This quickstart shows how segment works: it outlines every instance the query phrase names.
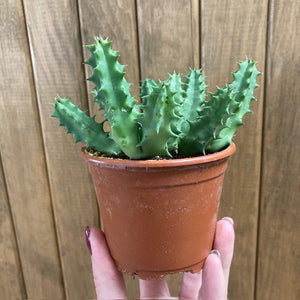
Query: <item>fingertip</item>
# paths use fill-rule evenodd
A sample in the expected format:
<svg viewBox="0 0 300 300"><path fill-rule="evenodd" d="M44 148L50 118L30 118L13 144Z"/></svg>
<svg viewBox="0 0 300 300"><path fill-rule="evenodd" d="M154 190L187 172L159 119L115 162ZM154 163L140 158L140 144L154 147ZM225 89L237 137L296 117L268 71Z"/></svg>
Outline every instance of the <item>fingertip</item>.
<svg viewBox="0 0 300 300"><path fill-rule="evenodd" d="M92 249L93 247L101 245L106 244L106 242L104 234L102 230L96 227L88 227L89 233L89 239Z"/></svg>
<svg viewBox="0 0 300 300"><path fill-rule="evenodd" d="M226 217L217 222L216 233L214 248L219 250L219 246L223 247L224 246L233 246L235 238L234 224L232 219L228 217Z"/></svg>
<svg viewBox="0 0 300 300"><path fill-rule="evenodd" d="M200 271L196 273L186 272L183 273L183 276L180 290L179 299L197 299L201 285L202 281L202 270L200 270Z"/></svg>
<svg viewBox="0 0 300 300"><path fill-rule="evenodd" d="M224 217L223 216L222 220L228 221L232 226L234 230L235 223L234 225L234 220L230 217Z"/></svg>
<svg viewBox="0 0 300 300"><path fill-rule="evenodd" d="M216 254L221 261L221 256L220 252L216 249L213 249L210 254Z"/></svg>
<svg viewBox="0 0 300 300"><path fill-rule="evenodd" d="M93 227L87 226L85 230L86 244L89 251L92 256L94 251L99 252L99 248L106 248L106 241L105 236L102 230L96 227Z"/></svg>
<svg viewBox="0 0 300 300"><path fill-rule="evenodd" d="M97 267L102 269L102 271L114 269L115 269L115 265L114 261L111 256L110 251L107 244L104 232L100 229L96 227L90 227L90 235L89 239L91 246L92 255L92 259L93 265Z"/></svg>
<svg viewBox="0 0 300 300"><path fill-rule="evenodd" d="M90 234L89 238L91 246L92 253L92 264L93 270L94 280L96 291L98 298L113 299L121 299L126 298L126 293L124 281L121 273L117 269L115 262L111 256L106 240L104 233L99 228L95 227L90 227Z"/></svg>
<svg viewBox="0 0 300 300"><path fill-rule="evenodd" d="M222 263L225 282L226 287L227 287L229 278L230 268L232 260L234 249L235 234L234 230L233 221L230 217L226 217L221 220L217 222L216 234L214 244L214 249L218 249L221 255L221 263Z"/></svg>
<svg viewBox="0 0 300 300"><path fill-rule="evenodd" d="M169 291L168 284L165 278L162 280L152 281L139 279L140 291L140 299L146 299L144 298L151 299L149 298L158 299L164 299L170 297L170 293Z"/></svg>
<svg viewBox="0 0 300 300"><path fill-rule="evenodd" d="M203 269L203 274L202 285L201 289L200 294L203 299L225 299L225 281L222 266L221 260L217 253L218 252L212 252L206 259Z"/></svg>
<svg viewBox="0 0 300 300"><path fill-rule="evenodd" d="M204 272L208 270L210 271L213 270L213 272L218 272L218 270L222 271L222 267L221 258L220 252L217 250L212 250L212 251L208 256L206 259L203 269Z"/></svg>

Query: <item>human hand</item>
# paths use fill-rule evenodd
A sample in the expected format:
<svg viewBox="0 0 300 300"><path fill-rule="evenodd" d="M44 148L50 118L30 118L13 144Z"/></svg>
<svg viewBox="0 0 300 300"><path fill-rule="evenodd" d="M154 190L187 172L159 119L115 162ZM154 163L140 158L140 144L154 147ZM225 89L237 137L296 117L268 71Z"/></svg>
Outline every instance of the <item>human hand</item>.
<svg viewBox="0 0 300 300"><path fill-rule="evenodd" d="M227 299L227 291L230 267L233 254L234 244L234 224L231 218L226 217L217 222L216 234L212 252L206 259L202 270L194 274L186 271L183 275L179 297L179 299L223 300ZM97 297L97 299L127 299L125 285L122 273L118 271L113 259L110 254L103 232L99 229L95 227L91 228L87 227L86 232L87 242L91 255L94 279ZM139 279L140 289L140 299L171 299L167 283L165 279L157 281L149 281Z"/></svg>

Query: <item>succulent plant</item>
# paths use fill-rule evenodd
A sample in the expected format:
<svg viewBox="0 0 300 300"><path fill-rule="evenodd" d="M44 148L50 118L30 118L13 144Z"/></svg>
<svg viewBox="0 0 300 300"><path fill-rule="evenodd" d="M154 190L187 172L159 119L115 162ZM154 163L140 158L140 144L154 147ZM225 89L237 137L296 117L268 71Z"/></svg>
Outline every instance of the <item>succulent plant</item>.
<svg viewBox="0 0 300 300"><path fill-rule="evenodd" d="M88 79L94 83L94 101L99 104L99 109L104 111L103 115L110 125L110 132L104 132L103 123L96 123L95 117L90 117L69 99L65 99L58 96L55 100L53 117L59 118L60 125L65 126L68 132L73 134L77 142L81 141L86 143L88 147L106 155L126 156L131 159L150 159L158 156L163 157L185 157L213 153L221 150L230 144L237 128L243 124L242 119L245 114L249 112L249 104L254 99L253 92L257 86L256 77L260 74L256 68L256 63L248 59L238 64L238 69L233 75L233 82L222 88L217 88L217 93L211 93L207 101L206 96L206 84L200 70L191 69L183 81L180 75L175 73L169 76L166 81L155 81L151 79L145 79L141 85L141 104L130 95L130 85L125 78L124 66L118 62L119 54L111 49L111 42L100 37L95 38L94 44L86 46L90 53L90 58L85 62L93 68L92 76Z"/></svg>

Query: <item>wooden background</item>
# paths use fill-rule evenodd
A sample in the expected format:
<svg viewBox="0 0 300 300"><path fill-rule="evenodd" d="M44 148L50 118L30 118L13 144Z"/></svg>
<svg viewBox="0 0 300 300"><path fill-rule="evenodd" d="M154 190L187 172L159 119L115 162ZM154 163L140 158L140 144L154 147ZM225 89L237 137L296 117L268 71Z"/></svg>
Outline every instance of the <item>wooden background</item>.
<svg viewBox="0 0 300 300"><path fill-rule="evenodd" d="M91 71L82 64L88 55L82 45L93 42L93 37L100 34L113 40L113 49L120 49L121 62L127 65L127 80L135 84L134 94L138 95L139 80L149 76L164 79L174 70L186 74L189 67L202 67L211 91L229 81L238 61L248 57L258 61L257 67L263 74L259 77L260 88L256 90L257 102L251 106L254 113L245 117L245 125L236 135L237 152L231 159L226 178L219 217L230 216L235 219L236 237L235 252L230 281L229 299L289 300L300 299L299 178L300 129L299 124L299 71L300 67L299 50L299 0L149 0L85 0L44 1L40 0L2 0L0 4L1 57L0 62L0 152L0 299L91 299L95 297L92 278L90 257L85 245L84 230L86 225L99 226L100 220L95 196L86 164L78 156L79 145L74 145L72 137L51 117L53 110L50 104L56 95L69 96L92 114L96 113L90 92L91 85L85 81ZM138 280L127 277L128 293L131 298L138 297ZM180 274L168 278L173 296L179 291Z"/></svg>

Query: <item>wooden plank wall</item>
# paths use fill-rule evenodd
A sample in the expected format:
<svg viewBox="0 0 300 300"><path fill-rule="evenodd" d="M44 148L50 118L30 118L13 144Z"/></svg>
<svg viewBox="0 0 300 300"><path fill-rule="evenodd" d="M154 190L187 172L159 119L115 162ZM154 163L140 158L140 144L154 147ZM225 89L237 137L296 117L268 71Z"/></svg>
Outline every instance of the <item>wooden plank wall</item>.
<svg viewBox="0 0 300 300"><path fill-rule="evenodd" d="M299 179L300 161L298 155L300 151L300 125L299 86L298 82L300 73L299 35L300 1L289 0L284 2L271 0L269 10L270 17L269 21L266 78L263 147L263 155L261 191L259 240L257 257L258 261L256 278L257 282L256 299L300 299L300 287L297 275L300 269L300 246L299 231L300 227L299 208L299 193L300 183Z"/></svg>
<svg viewBox="0 0 300 300"><path fill-rule="evenodd" d="M90 73L90 69L81 63L89 56L82 46L93 42L93 37L100 34L113 40L113 49L120 49L120 61L127 66L127 81L134 83L133 94L139 96L138 82L146 77L164 79L175 70L186 75L189 68L202 67L211 92L216 85L222 86L231 79L231 71L237 68L236 62L247 56L257 61L262 74L259 79L260 87L256 92L257 102L251 106L254 113L245 117L245 126L236 134L237 153L232 157L226 176L219 216L231 216L235 219L236 243L229 288L229 299L254 299L263 300L300 299L300 290L297 278L300 270L299 173L300 134L298 84L300 64L297 24L300 5L299 0L276 1L272 0L164 0L106 0L74 1L9 0L0 2L0 43L1 49L0 72L0 271L0 299L95 299L91 269L90 257L84 242L84 229L86 225L101 226L95 195L86 164L78 156L79 148L50 115L54 112L50 104L56 95L69 96L92 114L96 113L90 92L92 85L84 80ZM139 290L137 279L126 277L129 298L137 298ZM181 274L168 277L172 295L177 296Z"/></svg>

